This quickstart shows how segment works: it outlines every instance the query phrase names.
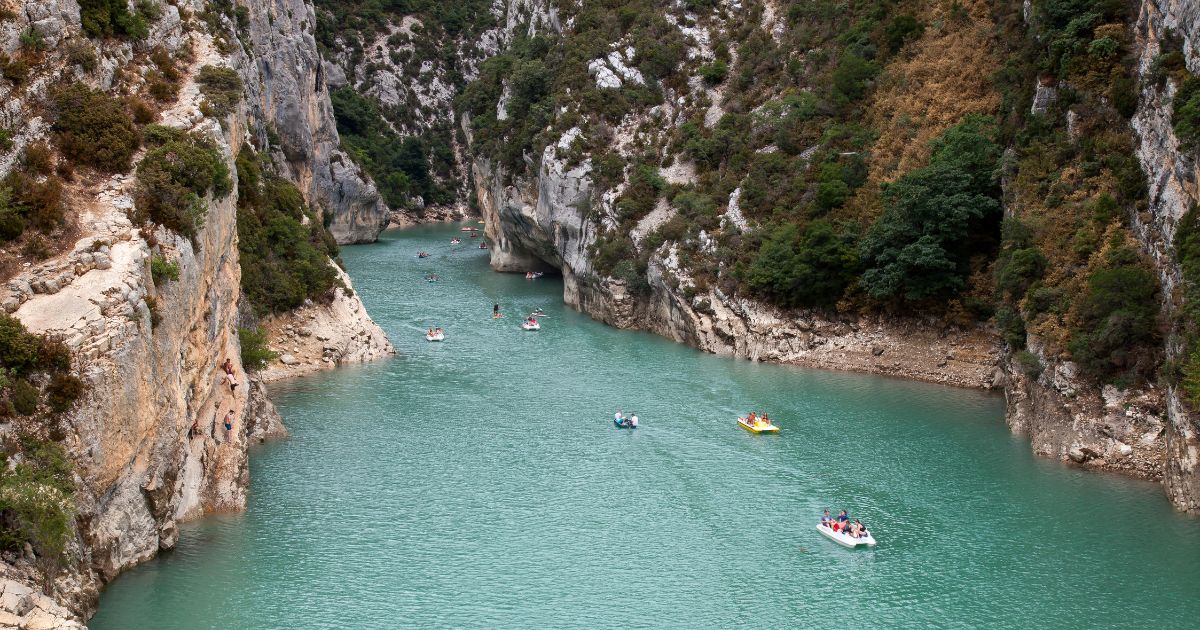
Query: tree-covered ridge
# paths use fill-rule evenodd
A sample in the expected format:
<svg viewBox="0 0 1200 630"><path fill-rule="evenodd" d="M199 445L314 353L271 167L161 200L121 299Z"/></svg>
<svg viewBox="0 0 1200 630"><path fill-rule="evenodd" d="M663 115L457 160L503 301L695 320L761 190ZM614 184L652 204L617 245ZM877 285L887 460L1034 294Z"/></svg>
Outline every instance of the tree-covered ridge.
<svg viewBox="0 0 1200 630"><path fill-rule="evenodd" d="M1023 350L1027 333L1046 360L1073 359L1098 380L1127 383L1154 376L1160 337L1152 314L1137 303L1154 303L1158 287L1130 232L1130 219L1144 202L1144 176L1135 158L1128 119L1137 104L1129 14L1124 3L1065 0L1037 1L1027 22L1019 5L987 1L941 3L908 1L744 3L739 12L717 2L595 1L564 6L564 32L521 37L504 53L488 60L458 102L471 117L476 150L518 175L573 126L581 132L568 150L556 152L574 164L588 159L597 192L588 211L604 233L592 250L596 270L644 290L649 259L673 248L688 278L669 279L687 293L711 286L789 307L936 313L962 324L994 317L1012 345ZM615 54L641 76L602 87L593 66ZM672 218L636 245L631 229L665 199L675 211ZM670 183L662 174L681 166L696 175ZM612 205L602 203L600 193L613 188L620 194ZM1034 89L1045 92L1042 105L1031 111ZM731 214L735 210L750 226L739 230Z"/></svg>

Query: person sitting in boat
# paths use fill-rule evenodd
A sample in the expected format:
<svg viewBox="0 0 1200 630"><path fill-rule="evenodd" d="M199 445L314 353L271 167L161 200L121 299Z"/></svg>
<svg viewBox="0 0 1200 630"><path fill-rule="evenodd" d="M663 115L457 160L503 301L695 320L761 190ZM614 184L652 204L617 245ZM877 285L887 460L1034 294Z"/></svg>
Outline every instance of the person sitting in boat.
<svg viewBox="0 0 1200 630"><path fill-rule="evenodd" d="M867 532L865 526L856 518L852 526L852 535L856 538L861 538L865 536Z"/></svg>
<svg viewBox="0 0 1200 630"><path fill-rule="evenodd" d="M427 331L427 336L431 336L430 337L434 336L434 330L433 328L429 328Z"/></svg>
<svg viewBox="0 0 1200 630"><path fill-rule="evenodd" d="M761 417L760 419L760 423L765 426L769 426L771 424L769 420L768 416L765 412Z"/></svg>
<svg viewBox="0 0 1200 630"><path fill-rule="evenodd" d="M830 514L830 510L826 509L823 514L820 520L820 524L829 527L833 524L833 519Z"/></svg>
<svg viewBox="0 0 1200 630"><path fill-rule="evenodd" d="M746 418L746 420L749 424L754 425L757 423L757 417L755 412L751 411Z"/></svg>
<svg viewBox="0 0 1200 630"><path fill-rule="evenodd" d="M623 425L626 421L625 417L623 416L623 412L620 410L614 414L614 418L617 423Z"/></svg>
<svg viewBox="0 0 1200 630"><path fill-rule="evenodd" d="M637 413L632 413L630 418L629 421L631 427L635 427L635 429L638 425L638 418L636 414Z"/></svg>

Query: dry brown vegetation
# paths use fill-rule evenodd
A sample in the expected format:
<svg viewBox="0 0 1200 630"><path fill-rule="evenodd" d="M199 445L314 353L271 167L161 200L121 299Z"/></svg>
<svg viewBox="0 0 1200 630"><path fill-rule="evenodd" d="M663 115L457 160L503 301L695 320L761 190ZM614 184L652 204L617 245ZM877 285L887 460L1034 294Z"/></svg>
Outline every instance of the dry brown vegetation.
<svg viewBox="0 0 1200 630"><path fill-rule="evenodd" d="M989 4L982 0L952 1L927 2L919 18L929 26L922 37L907 46L902 57L887 65L879 78L874 99L867 117L872 127L878 130L879 138L873 150L870 182L889 181L926 163L929 156L929 142L971 113L994 114L1002 102L991 77L1002 62L994 34L996 26L991 17ZM868 196L877 197L864 188Z"/></svg>

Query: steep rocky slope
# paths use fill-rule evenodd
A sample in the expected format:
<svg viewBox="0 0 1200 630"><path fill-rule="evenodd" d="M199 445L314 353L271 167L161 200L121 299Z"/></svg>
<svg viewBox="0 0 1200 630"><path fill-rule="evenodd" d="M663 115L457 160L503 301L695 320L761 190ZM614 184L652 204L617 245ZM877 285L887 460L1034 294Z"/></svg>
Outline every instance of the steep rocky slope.
<svg viewBox="0 0 1200 630"><path fill-rule="evenodd" d="M1170 375L1172 357L1183 353L1178 335L1160 333L1152 311L1123 349L1090 352L1125 312L1096 307L1109 276L1142 279L1139 269L1152 269L1158 287L1138 288L1163 304L1158 319L1179 328L1181 278L1172 241L1195 195L1194 162L1172 132L1171 92L1177 80L1161 83L1151 76L1161 34L1169 28L1182 36L1189 68L1196 17L1186 3L1145 3L1125 18L1115 5L1088 19L1088 39L1065 50L1044 43L1068 41L1056 24L1071 17L1068 3L1034 2L1016 16L986 2L954 7L905 3L890 15L910 10L914 27L891 57L877 51L860 109L838 110L837 93L826 104L809 68L852 50L848 35L820 50L820 22L792 3L650 5L623 37L601 43L610 52L584 53L603 29L573 6L561 15L562 31L543 30L545 48L586 70L586 83L565 65L543 77L548 87L520 87L537 58L517 48L490 78L486 67L464 100L463 130L473 139L475 188L496 270L555 270L564 274L565 301L611 325L647 329L706 350L741 357L889 374L962 385L1003 388L1009 403L1009 424L1043 456L1162 481L1172 502L1184 511L1197 509L1196 431L1193 416ZM997 260L974 258L966 285L948 302L873 303L853 281L838 304L815 309L776 307L753 289L753 248L764 257L783 210L763 215L762 198L820 208L842 225L876 221L888 187L931 160L925 143L973 113L996 116L1009 145L998 199L1005 206L1005 235L978 251ZM847 155L865 154L866 175L848 195L823 207L824 181L791 198L787 171L766 171L768 191L752 190L778 154L797 155L803 164L827 159L829 148L842 151L827 164L847 165ZM795 150L786 146L795 132L770 121L814 114L871 126L879 135L851 147L826 131ZM662 15L675 31L656 31L659 42L681 41L684 47L666 68L657 68L637 25ZM749 169L724 160L714 172L705 141L735 142L750 136ZM546 103L555 113L525 126L511 122L513 92L532 89L525 98ZM792 48L783 76L749 46ZM778 86L752 81L746 72L778 75ZM538 112L525 102L515 117L524 122ZM1007 29L1013 39L1006 44L988 34ZM985 302L998 306L994 329ZM870 16L853 28L873 29ZM743 91L730 91L733 76Z"/></svg>
<svg viewBox="0 0 1200 630"><path fill-rule="evenodd" d="M86 394L46 427L9 415L0 424L6 443L24 435L47 436L64 445L73 473L72 524L61 563L27 544L23 551L3 553L0 623L23 627L79 627L95 608L100 587L122 571L176 545L179 522L212 512L244 509L248 479L247 448L252 442L286 434L257 377L242 368L238 328L244 318L238 239L242 212L235 159L252 145L265 155L268 168L291 181L340 242L372 240L387 222L387 210L370 181L341 152L313 34L312 6L298 0L245 3L224 13L205 2L149 3L144 37L88 38L77 2L4 2L0 2L0 51L28 65L27 75L0 82L0 127L11 141L0 146L0 173L25 171L57 123L44 104L60 86L76 82L118 96L166 129L201 148L210 147L228 183L192 198L199 219L192 239L166 227L144 224L135 209L145 195L140 172L70 165L72 156L51 154L59 170L40 179L62 185L65 227L55 228L61 243L18 267L3 289L0 303L32 332L62 339L71 351L71 368L86 384ZM337 321L330 338L342 360L366 360L391 353L391 346L351 292L335 289L327 309ZM233 68L241 77L224 113L214 110L220 97L203 78L206 68ZM221 367L228 361L238 385L231 388ZM159 148L148 146L132 156L131 164ZM29 248L15 253L8 247L5 256L35 256Z"/></svg>

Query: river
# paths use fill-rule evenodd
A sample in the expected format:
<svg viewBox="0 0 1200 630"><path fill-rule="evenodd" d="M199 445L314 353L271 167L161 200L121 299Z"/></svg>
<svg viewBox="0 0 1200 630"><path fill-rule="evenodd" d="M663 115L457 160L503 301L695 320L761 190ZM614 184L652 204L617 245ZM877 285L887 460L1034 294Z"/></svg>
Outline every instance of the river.
<svg viewBox="0 0 1200 630"><path fill-rule="evenodd" d="M117 578L103 593L92 630L139 628L290 628L492 627L521 628L898 626L1188 626L1200 617L1200 521L1173 512L1156 484L1083 471L1033 457L1026 441L1006 432L1003 399L993 394L885 378L759 364L710 356L652 335L611 329L561 305L561 279L492 273L474 239L452 247L457 225L386 232L379 243L345 248L342 254L364 302L398 349L399 357L271 385L292 437L253 449L248 511L184 524L178 548ZM845 550L818 536L813 524L826 506L864 519L880 542L875 550ZM733 424L736 413L767 410L782 434L753 436ZM520 315L541 306L548 314L539 333L519 330ZM610 419L618 407L640 415L641 429L616 430ZM436 324L446 328L445 343L426 343L423 332ZM431 270L442 277L436 284L422 281ZM507 317L489 317L497 301Z"/></svg>

